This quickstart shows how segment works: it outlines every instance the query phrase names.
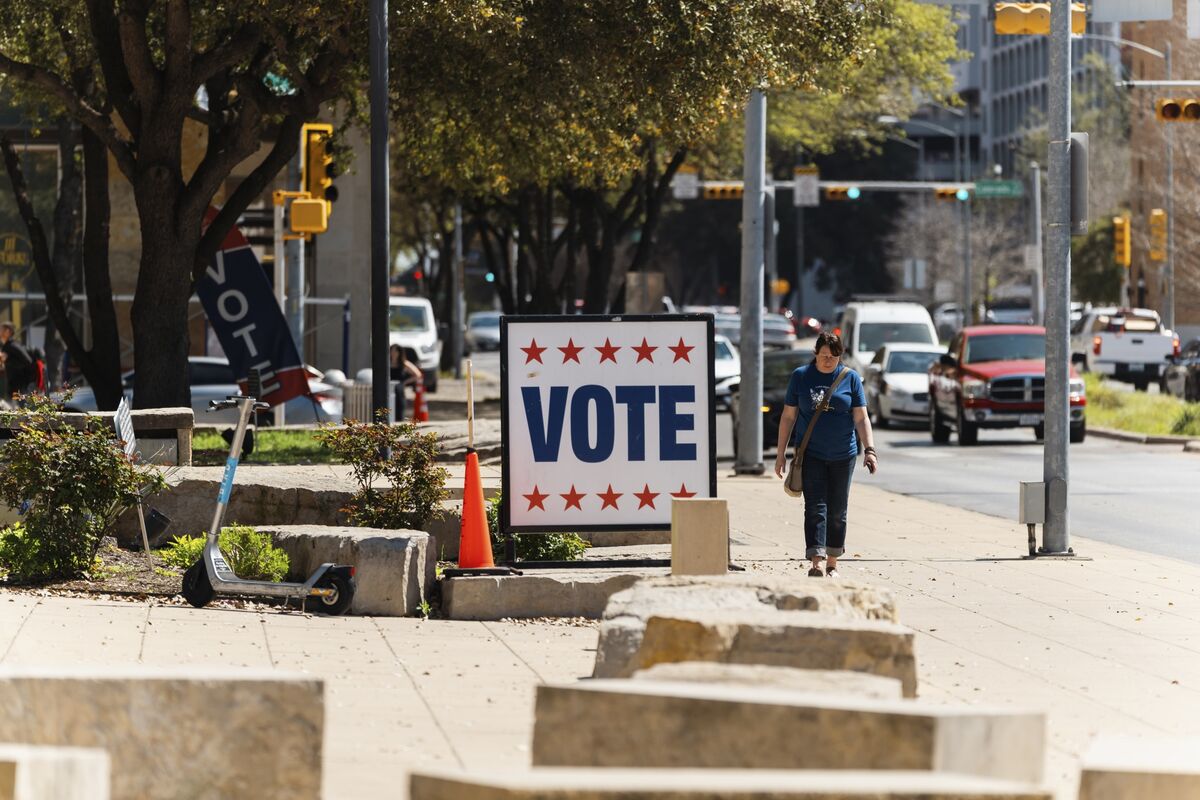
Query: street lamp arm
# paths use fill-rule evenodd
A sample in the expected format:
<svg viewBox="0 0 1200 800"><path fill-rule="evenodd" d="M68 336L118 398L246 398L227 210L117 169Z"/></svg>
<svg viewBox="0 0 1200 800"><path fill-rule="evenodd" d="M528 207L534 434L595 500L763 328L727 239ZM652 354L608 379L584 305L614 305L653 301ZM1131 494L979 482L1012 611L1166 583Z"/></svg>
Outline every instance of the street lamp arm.
<svg viewBox="0 0 1200 800"><path fill-rule="evenodd" d="M1098 34L1090 34L1086 33L1074 35L1073 38L1087 39L1107 42L1130 47L1161 59L1165 59L1165 53L1137 42L1118 37L1114 37Z"/></svg>

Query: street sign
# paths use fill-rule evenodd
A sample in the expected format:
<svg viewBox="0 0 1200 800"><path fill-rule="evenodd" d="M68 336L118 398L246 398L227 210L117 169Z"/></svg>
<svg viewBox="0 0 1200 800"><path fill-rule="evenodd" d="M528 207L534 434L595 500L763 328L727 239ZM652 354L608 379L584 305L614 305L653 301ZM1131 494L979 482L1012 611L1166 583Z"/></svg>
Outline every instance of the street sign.
<svg viewBox="0 0 1200 800"><path fill-rule="evenodd" d="M1174 0L1092 0L1090 17L1092 23L1107 22L1168 20L1172 19Z"/></svg>
<svg viewBox="0 0 1200 800"><path fill-rule="evenodd" d="M813 207L818 206L820 201L819 193L819 172L816 166L798 166L794 170L794 206Z"/></svg>
<svg viewBox="0 0 1200 800"><path fill-rule="evenodd" d="M700 185L698 171L696 167L688 165L681 165L672 179L671 187L674 198L678 200L688 200L697 199L700 194Z"/></svg>
<svg viewBox="0 0 1200 800"><path fill-rule="evenodd" d="M974 185L976 199L1003 199L1024 197L1024 185L1022 181L1016 180L977 180Z"/></svg>

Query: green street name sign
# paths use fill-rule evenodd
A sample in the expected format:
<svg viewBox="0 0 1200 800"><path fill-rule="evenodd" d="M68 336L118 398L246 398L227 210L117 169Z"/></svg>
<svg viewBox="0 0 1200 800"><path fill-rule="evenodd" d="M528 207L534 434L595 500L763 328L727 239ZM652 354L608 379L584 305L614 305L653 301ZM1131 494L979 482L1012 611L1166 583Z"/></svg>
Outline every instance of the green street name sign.
<svg viewBox="0 0 1200 800"><path fill-rule="evenodd" d="M975 182L975 197L982 199L1011 198L1021 198L1024 194L1024 185L1022 181L1016 180L983 180Z"/></svg>

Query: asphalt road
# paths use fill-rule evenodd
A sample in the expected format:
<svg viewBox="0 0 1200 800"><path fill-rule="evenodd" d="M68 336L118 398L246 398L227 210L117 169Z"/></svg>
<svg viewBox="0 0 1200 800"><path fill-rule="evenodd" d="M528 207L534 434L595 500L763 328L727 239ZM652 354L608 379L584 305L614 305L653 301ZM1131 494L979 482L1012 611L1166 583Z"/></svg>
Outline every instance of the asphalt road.
<svg viewBox="0 0 1200 800"><path fill-rule="evenodd" d="M1183 452L1178 446L1140 445L1089 436L1083 444L1071 446L1071 535L1083 536L1200 564L1200 454ZM855 478L887 490L1013 520L1013 545L1016 552L1024 549L1026 530L1017 523L1018 482L1042 479L1042 448L1029 430L981 431L977 447L959 448L953 435L949 445L934 445L925 429L876 430L881 469L874 477L859 469ZM718 414L718 458L727 469L732 460L732 434L729 414ZM773 441L768 447L768 468L773 464Z"/></svg>

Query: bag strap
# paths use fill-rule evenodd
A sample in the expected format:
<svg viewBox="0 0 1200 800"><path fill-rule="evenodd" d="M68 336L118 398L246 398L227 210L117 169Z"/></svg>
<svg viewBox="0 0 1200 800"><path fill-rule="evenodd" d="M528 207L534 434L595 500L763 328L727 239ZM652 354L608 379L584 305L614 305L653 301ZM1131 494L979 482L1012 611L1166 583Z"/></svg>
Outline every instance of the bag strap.
<svg viewBox="0 0 1200 800"><path fill-rule="evenodd" d="M822 402L817 408L807 427L801 442L795 447L793 459L798 462L805 451L817 421L823 412L829 408L829 401L844 377L851 371L849 367L843 366L842 371L836 376Z"/></svg>

